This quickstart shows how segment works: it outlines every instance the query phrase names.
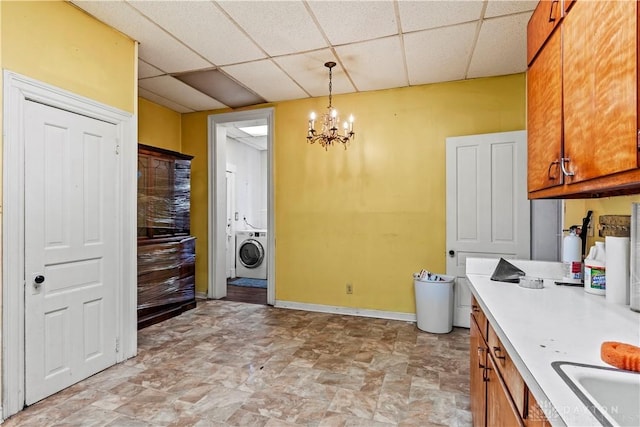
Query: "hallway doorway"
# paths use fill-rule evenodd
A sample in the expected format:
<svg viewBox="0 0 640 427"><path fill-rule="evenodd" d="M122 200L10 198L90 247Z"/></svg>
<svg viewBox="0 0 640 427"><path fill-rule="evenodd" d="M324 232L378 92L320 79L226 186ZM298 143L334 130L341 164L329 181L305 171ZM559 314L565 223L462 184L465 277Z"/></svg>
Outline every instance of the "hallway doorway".
<svg viewBox="0 0 640 427"><path fill-rule="evenodd" d="M272 174L273 156L273 108L255 110L209 116L209 216L208 299L231 299L236 301L244 295L249 302L273 305L275 301L274 262L274 198ZM255 243L259 263L241 263L242 243L247 240L247 236ZM227 282L239 278L246 278L253 281L262 279L266 284L266 289L250 287L239 289L234 285L228 288ZM229 180L230 165L233 172L233 185ZM229 198L231 190L234 194ZM228 187L234 185L233 190Z"/></svg>

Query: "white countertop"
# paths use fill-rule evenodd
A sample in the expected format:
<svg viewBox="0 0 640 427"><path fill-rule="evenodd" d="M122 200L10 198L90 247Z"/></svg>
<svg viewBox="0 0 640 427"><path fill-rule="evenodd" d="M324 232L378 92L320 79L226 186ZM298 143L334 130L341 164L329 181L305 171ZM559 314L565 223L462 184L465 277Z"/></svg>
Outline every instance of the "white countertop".
<svg viewBox="0 0 640 427"><path fill-rule="evenodd" d="M554 281L562 277L562 264L521 260L507 260L530 276L545 278L543 289L525 289L513 283L491 281L490 277L497 265L498 259L467 258L466 268L471 290L522 376L525 382L553 425L584 426L600 425L597 420L550 365L555 361L565 361L611 367L601 360L600 353L601 343L605 341L618 341L640 346L640 314L630 310L629 306L608 303L604 297L587 293L580 287L555 286Z"/></svg>

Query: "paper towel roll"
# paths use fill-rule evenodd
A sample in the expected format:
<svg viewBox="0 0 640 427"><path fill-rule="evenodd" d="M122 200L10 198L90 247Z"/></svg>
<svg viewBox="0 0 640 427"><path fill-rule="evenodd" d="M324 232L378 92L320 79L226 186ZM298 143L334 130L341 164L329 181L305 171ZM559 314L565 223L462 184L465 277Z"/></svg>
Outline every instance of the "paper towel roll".
<svg viewBox="0 0 640 427"><path fill-rule="evenodd" d="M630 253L629 255L630 246L628 237L615 237L605 236L606 258L606 301L611 303L627 305L629 301Z"/></svg>

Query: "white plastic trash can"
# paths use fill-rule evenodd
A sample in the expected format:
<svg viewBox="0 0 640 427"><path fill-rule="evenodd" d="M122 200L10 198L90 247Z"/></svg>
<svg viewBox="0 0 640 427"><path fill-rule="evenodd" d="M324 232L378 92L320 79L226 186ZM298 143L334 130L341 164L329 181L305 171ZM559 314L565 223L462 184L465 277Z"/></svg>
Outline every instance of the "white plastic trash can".
<svg viewBox="0 0 640 427"><path fill-rule="evenodd" d="M451 276L439 275L444 280L440 281L434 281L414 279L416 305L417 327L423 331L433 333L450 333L453 327L453 292L455 277Z"/></svg>

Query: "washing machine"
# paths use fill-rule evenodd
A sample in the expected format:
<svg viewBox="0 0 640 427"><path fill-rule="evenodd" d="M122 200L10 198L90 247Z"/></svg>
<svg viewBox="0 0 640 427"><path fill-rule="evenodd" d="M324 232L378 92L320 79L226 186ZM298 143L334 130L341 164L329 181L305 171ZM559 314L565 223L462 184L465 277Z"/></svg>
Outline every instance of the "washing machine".
<svg viewBox="0 0 640 427"><path fill-rule="evenodd" d="M244 230L236 232L236 276L240 277L260 279L267 279L267 234L266 230Z"/></svg>

